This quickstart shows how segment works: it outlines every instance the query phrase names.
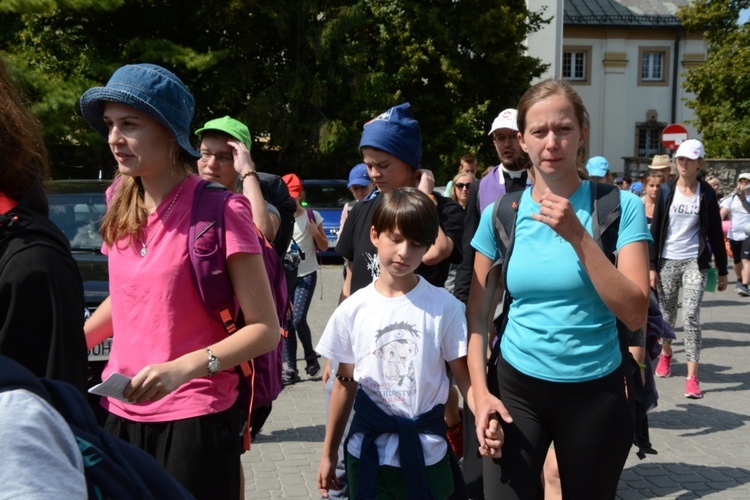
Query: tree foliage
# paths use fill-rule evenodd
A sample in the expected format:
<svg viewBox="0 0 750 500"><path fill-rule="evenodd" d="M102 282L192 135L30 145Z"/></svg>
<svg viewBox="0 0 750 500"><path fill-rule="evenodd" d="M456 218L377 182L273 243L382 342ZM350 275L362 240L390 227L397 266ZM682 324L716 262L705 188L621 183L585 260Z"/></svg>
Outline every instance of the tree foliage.
<svg viewBox="0 0 750 500"><path fill-rule="evenodd" d="M103 85L117 66L137 62L153 62L173 70L193 91L197 107L194 129L207 119L228 114L248 123L254 138L253 152L264 170L280 172L296 171L306 177L342 177L359 160L358 143L363 123L397 103L410 101L423 130L423 167L433 169L445 181L455 172L459 157L467 152L477 153L486 165L497 161L486 135L488 125L501 109L514 106L533 78L543 71L539 61L524 55L524 39L543 22L539 14L528 12L524 0L327 0L36 0L32 1L0 0L0 49L32 103L32 111L45 126L46 138L58 166L68 163L100 164L110 160L105 143L85 125L78 110L78 98L89 87Z"/></svg>
<svg viewBox="0 0 750 500"><path fill-rule="evenodd" d="M692 122L702 135L709 154L714 157L731 158L750 158L750 80L747 75L750 64L750 24L738 25L739 12L750 7L750 0L697 0L680 10L679 14L685 27L690 31L703 33L708 45L708 58L704 64L689 71L684 85L685 89L697 95L694 100L687 102L687 106L695 110L697 119Z"/></svg>

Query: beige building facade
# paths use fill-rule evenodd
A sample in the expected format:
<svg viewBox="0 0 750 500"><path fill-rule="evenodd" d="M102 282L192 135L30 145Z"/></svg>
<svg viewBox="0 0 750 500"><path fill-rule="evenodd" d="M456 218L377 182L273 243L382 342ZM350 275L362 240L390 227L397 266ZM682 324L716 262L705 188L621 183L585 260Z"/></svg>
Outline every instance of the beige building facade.
<svg viewBox="0 0 750 500"><path fill-rule="evenodd" d="M700 138L687 121L694 118L693 112L685 106L685 101L693 97L682 88L686 70L707 60L707 46L701 35L686 34L675 15L679 6L688 1L659 2L648 0L560 0L557 5L563 4L562 23L554 21L534 37L529 37L529 54L538 56L535 47L539 42L549 44L552 38L562 41L554 44L560 56L542 60L551 66L546 76L562 77L570 81L581 96L590 114L591 126L586 146L586 157L600 155L608 158L613 172L625 172L625 163L634 158L649 158L656 154L671 153L661 144L661 132L669 123L685 124L690 138ZM562 32L557 31L558 24L562 24ZM532 0L528 6L533 9Z"/></svg>

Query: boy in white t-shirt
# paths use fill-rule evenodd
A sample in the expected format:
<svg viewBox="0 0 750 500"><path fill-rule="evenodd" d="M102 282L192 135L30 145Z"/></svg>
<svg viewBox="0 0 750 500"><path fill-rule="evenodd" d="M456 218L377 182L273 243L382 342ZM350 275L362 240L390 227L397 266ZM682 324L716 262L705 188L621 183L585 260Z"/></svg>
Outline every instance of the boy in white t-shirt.
<svg viewBox="0 0 750 500"><path fill-rule="evenodd" d="M439 222L436 207L428 196L414 188L400 188L384 194L382 203L375 211L370 237L378 252L381 273L375 282L351 295L333 314L316 349L321 354L340 363L332 394L323 453L318 473L318 487L324 497L339 485L334 473L346 423L353 405L356 409L346 447L347 473L351 497L391 496L397 498L448 498L454 491L454 481L464 488L457 461L446 441L443 408L448 396L449 384L445 365L447 361L465 399L473 406L466 360L467 338L464 305L444 289L435 287L414 273L425 253L437 238ZM496 455L501 444L501 429L494 424L488 434L488 447L479 450L485 456Z"/></svg>

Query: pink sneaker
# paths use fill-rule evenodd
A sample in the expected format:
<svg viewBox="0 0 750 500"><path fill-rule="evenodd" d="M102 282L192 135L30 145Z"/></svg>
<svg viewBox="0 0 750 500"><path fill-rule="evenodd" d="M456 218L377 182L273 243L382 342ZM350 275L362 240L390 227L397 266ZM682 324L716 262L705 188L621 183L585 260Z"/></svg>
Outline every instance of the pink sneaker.
<svg viewBox="0 0 750 500"><path fill-rule="evenodd" d="M662 378L671 377L671 367L672 355L667 355L661 354L655 371L655 376Z"/></svg>
<svg viewBox="0 0 750 500"><path fill-rule="evenodd" d="M686 378L685 397L692 399L699 399L703 397L702 393L699 386L699 381L696 376Z"/></svg>

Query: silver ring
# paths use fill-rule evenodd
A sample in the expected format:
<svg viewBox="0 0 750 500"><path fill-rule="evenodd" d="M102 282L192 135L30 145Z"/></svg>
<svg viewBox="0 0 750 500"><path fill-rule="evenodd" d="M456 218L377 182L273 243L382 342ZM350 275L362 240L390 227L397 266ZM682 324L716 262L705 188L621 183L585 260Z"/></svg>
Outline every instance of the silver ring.
<svg viewBox="0 0 750 500"><path fill-rule="evenodd" d="M551 210L553 203L550 201L548 201L548 208L550 208Z"/></svg>

